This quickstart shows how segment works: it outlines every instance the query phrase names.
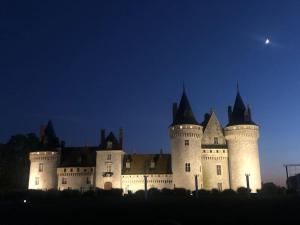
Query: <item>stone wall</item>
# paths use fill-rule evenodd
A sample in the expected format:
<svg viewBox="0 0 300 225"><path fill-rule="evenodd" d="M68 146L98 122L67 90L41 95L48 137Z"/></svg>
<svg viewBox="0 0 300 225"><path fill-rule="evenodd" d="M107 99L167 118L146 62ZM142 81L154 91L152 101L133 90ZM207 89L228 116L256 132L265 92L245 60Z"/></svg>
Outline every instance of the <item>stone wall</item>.
<svg viewBox="0 0 300 225"><path fill-rule="evenodd" d="M39 189L43 190L56 189L57 187L57 177L56 173L58 161L58 153L55 151L40 151L36 152L31 152L30 155L30 172L28 189Z"/></svg>

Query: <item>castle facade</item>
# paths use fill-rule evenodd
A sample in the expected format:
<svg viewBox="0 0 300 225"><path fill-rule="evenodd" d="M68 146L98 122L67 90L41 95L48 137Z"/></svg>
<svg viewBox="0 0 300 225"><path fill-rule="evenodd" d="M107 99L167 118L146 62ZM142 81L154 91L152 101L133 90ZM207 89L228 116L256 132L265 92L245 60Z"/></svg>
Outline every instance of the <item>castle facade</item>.
<svg viewBox="0 0 300 225"><path fill-rule="evenodd" d="M217 118L216 114L212 111L204 116L204 121L200 124L196 119L184 90L179 105L173 103L173 120L168 129L171 148L171 154L164 154L162 151L156 154L127 154L123 148L123 132L121 128L117 139L113 133L106 134L105 130L101 130L101 143L94 147L66 147L60 143L55 134L51 121L41 131L41 150L30 153L30 175L28 188L45 190L54 189L62 190L67 189L73 189L85 191L97 188L105 189L120 188L126 193L144 189L146 184L148 188L168 189L183 188L191 190L202 189L210 190L215 189L223 190L229 188L236 190L240 187L248 187L254 192L261 187L261 180L258 141L259 135L259 127L253 122L250 107L245 105L238 90L233 108L228 106L228 123L224 129Z"/></svg>

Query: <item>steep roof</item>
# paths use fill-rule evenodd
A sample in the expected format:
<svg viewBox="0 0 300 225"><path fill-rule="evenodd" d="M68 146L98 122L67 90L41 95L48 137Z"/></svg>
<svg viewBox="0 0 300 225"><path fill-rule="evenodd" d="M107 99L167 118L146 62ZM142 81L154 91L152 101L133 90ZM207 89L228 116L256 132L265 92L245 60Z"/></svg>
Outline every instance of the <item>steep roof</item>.
<svg viewBox="0 0 300 225"><path fill-rule="evenodd" d="M43 149L51 149L56 148L60 146L59 138L56 136L53 125L51 120L50 119L45 127L44 125L41 131L40 144L41 145L40 148Z"/></svg>
<svg viewBox="0 0 300 225"><path fill-rule="evenodd" d="M223 131L223 129L214 111L212 111L210 115L208 114L206 114L203 124L205 124L204 129L202 140L202 145L204 148L209 146L211 147L216 146L214 147L226 146L226 143ZM207 119L207 123L206 121Z"/></svg>
<svg viewBox="0 0 300 225"><path fill-rule="evenodd" d="M124 156L122 174L126 175L143 174L171 174L171 155L169 154L133 154L129 155L129 154ZM126 168L126 162L130 162L130 168ZM151 162L154 162L154 168L151 168Z"/></svg>
<svg viewBox="0 0 300 225"><path fill-rule="evenodd" d="M107 137L106 137L104 142L100 146L102 150L121 150L122 148L121 143L120 143L112 132L111 131Z"/></svg>
<svg viewBox="0 0 300 225"><path fill-rule="evenodd" d="M61 155L59 167L92 167L96 166L96 151L100 148L98 147L74 147L76 148L70 147L66 147L61 150Z"/></svg>
<svg viewBox="0 0 300 225"><path fill-rule="evenodd" d="M195 118L193 112L186 94L184 89L178 109L177 111L174 118L173 119L173 123L170 125L188 124L194 124L199 125L199 124Z"/></svg>
<svg viewBox="0 0 300 225"><path fill-rule="evenodd" d="M233 125L246 124L251 124L255 125L255 124L252 120L251 115L251 111L249 106L246 107L244 103L240 94L239 90L237 90L237 94L236 96L234 105L232 110L231 106L228 107L228 116L229 122L227 126Z"/></svg>

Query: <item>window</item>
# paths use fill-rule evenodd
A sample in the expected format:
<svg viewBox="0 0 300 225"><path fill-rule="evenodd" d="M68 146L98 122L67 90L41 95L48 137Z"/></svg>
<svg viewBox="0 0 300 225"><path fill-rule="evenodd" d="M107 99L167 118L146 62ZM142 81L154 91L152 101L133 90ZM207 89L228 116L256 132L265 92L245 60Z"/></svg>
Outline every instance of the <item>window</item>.
<svg viewBox="0 0 300 225"><path fill-rule="evenodd" d="M108 154L107 156L107 160L111 160L111 154Z"/></svg>
<svg viewBox="0 0 300 225"><path fill-rule="evenodd" d="M43 172L43 163L39 163L39 172Z"/></svg>
<svg viewBox="0 0 300 225"><path fill-rule="evenodd" d="M62 184L67 184L67 178L63 177L62 180Z"/></svg>
<svg viewBox="0 0 300 225"><path fill-rule="evenodd" d="M185 170L186 172L190 172L190 163L186 163L185 166Z"/></svg>
<svg viewBox="0 0 300 225"><path fill-rule="evenodd" d="M214 144L218 144L218 137L214 137Z"/></svg>
<svg viewBox="0 0 300 225"><path fill-rule="evenodd" d="M93 168L91 168L91 172L93 172Z"/></svg>
<svg viewBox="0 0 300 225"><path fill-rule="evenodd" d="M91 180L90 177L87 177L86 182L87 184L91 184Z"/></svg>
<svg viewBox="0 0 300 225"><path fill-rule="evenodd" d="M77 172L80 172L80 170L81 169L77 168Z"/></svg>
<svg viewBox="0 0 300 225"><path fill-rule="evenodd" d="M221 175L221 165L217 165L216 167L217 171L217 175Z"/></svg>
<svg viewBox="0 0 300 225"><path fill-rule="evenodd" d="M71 167L70 172L73 172L73 169Z"/></svg>
<svg viewBox="0 0 300 225"><path fill-rule="evenodd" d="M107 165L107 172L111 172L111 165Z"/></svg>
<svg viewBox="0 0 300 225"><path fill-rule="evenodd" d="M216 184L218 185L218 190L221 191L222 191L222 183L220 183Z"/></svg>
<svg viewBox="0 0 300 225"><path fill-rule="evenodd" d="M150 166L151 169L154 169L155 167L155 162L153 161L151 161Z"/></svg>
<svg viewBox="0 0 300 225"><path fill-rule="evenodd" d="M67 171L65 167L64 172L66 172Z"/></svg>
<svg viewBox="0 0 300 225"><path fill-rule="evenodd" d="M39 177L35 177L35 185L39 185Z"/></svg>
<svg viewBox="0 0 300 225"><path fill-rule="evenodd" d="M185 140L185 146L189 146L189 140Z"/></svg>
<svg viewBox="0 0 300 225"><path fill-rule="evenodd" d="M130 162L128 160L126 163L126 169L130 169Z"/></svg>
<svg viewBox="0 0 300 225"><path fill-rule="evenodd" d="M107 143L107 149L112 149L112 143L113 142L109 141Z"/></svg>

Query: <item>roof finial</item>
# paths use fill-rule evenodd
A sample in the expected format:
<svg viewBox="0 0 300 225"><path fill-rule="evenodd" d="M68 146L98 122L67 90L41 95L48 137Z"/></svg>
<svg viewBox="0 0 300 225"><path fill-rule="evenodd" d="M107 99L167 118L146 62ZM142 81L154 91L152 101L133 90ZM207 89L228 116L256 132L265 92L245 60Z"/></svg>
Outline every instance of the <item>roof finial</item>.
<svg viewBox="0 0 300 225"><path fill-rule="evenodd" d="M184 94L186 91L185 86L185 82L183 80L183 90Z"/></svg>
<svg viewBox="0 0 300 225"><path fill-rule="evenodd" d="M239 95L240 90L239 92L239 82L237 80L237 92Z"/></svg>

